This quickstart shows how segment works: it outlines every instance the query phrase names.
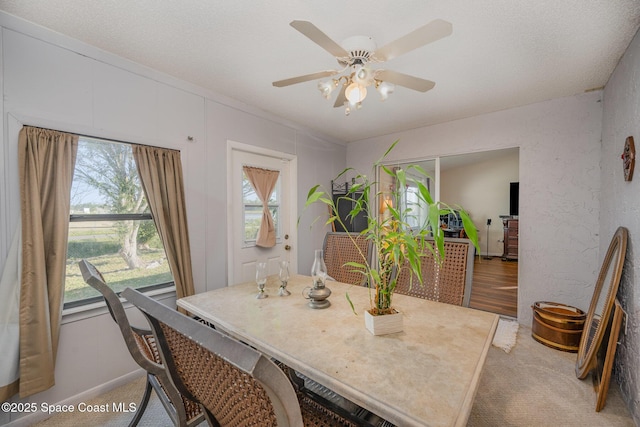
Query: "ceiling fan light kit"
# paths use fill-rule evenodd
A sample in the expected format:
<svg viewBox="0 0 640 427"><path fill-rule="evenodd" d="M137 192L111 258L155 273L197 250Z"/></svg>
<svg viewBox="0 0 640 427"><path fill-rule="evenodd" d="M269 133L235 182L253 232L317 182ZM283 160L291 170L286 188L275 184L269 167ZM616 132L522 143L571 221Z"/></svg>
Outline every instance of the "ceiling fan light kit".
<svg viewBox="0 0 640 427"><path fill-rule="evenodd" d="M333 79L329 81L322 81L322 80L318 82L318 89L322 94L322 96L326 99L330 99L332 93L334 89L338 86L339 82L338 80L334 79Z"/></svg>
<svg viewBox="0 0 640 427"><path fill-rule="evenodd" d="M363 101L367 94L367 90L365 86L352 82L346 87L345 91L345 95L350 104L355 105Z"/></svg>
<svg viewBox="0 0 640 427"><path fill-rule="evenodd" d="M307 21L292 21L290 25L334 56L343 69L337 70L328 70L273 82L273 86L282 87L317 79L342 74L329 80L319 80L317 87L324 99L331 99L334 89L341 88L333 107L345 107L345 115L349 115L353 108L360 109L367 94L367 87L374 86L383 102L395 89L395 84L425 93L436 85L431 81L389 70L372 68L369 63L381 63L452 34L452 24L442 20L435 20L378 49L371 37L363 36L354 36L343 41L342 46L335 42L311 23Z"/></svg>
<svg viewBox="0 0 640 427"><path fill-rule="evenodd" d="M382 81L376 87L381 97L382 102L383 101L387 99L389 94L393 93L395 87L396 86L391 83Z"/></svg>

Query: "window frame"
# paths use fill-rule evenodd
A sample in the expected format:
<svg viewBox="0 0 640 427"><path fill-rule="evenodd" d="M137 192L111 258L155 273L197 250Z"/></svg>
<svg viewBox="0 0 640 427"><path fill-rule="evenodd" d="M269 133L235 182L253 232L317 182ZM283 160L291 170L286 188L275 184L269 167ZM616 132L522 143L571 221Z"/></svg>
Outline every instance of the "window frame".
<svg viewBox="0 0 640 427"><path fill-rule="evenodd" d="M243 233L242 234L243 238L242 247L245 248L256 247L256 238L248 240L244 237L246 234L246 217L247 207L250 207L262 209L265 203L245 203L244 194L241 200L242 202ZM281 176L279 175L272 195L277 194L276 203L267 203L268 210L276 209L278 214L277 217L280 218L281 206L280 200L281 194ZM282 243L281 227L280 220L275 222L276 234L276 243ZM245 173L243 172L243 178L241 182L248 181ZM272 214L275 220L276 216ZM255 191L252 186L252 190Z"/></svg>
<svg viewBox="0 0 640 427"><path fill-rule="evenodd" d="M113 213L105 214L70 214L69 219L69 225L73 222L88 222L93 221L97 222L108 221L123 221L130 220L145 221L149 220L154 221L152 214L148 212L134 214L130 213L117 214ZM63 315L66 312L73 312L84 307L89 310L97 303L103 303L103 295L97 295L97 296L85 298L69 302L63 301ZM175 291L175 283L172 279L171 281L149 285L136 287L136 290L145 293L154 293L166 289L167 293ZM129 142L113 140L105 138L96 137L85 135L79 135L81 141L84 138L93 142L123 144L131 146L138 144ZM120 298L121 291L115 293ZM66 280L65 283L65 288L63 293L66 292ZM67 252L66 256L67 260L69 256Z"/></svg>

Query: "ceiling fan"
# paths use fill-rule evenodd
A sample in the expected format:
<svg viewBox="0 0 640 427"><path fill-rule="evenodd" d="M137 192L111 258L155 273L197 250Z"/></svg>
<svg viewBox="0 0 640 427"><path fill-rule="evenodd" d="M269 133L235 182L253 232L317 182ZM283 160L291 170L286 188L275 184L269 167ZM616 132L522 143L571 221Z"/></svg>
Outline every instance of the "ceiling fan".
<svg viewBox="0 0 640 427"><path fill-rule="evenodd" d="M367 94L367 87L372 86L380 93L381 99L385 100L397 85L421 92L426 92L435 86L435 82L390 70L372 68L369 64L385 62L417 48L452 34L452 24L446 21L437 19L378 49L371 37L356 36L345 39L341 46L310 22L295 20L289 24L294 28L334 56L342 68L337 70L326 70L273 82L273 86L281 87L342 74L329 80L320 80L317 87L326 99L330 99L332 93L336 88L341 87L333 107L345 106L345 114L349 115L353 106L358 110Z"/></svg>

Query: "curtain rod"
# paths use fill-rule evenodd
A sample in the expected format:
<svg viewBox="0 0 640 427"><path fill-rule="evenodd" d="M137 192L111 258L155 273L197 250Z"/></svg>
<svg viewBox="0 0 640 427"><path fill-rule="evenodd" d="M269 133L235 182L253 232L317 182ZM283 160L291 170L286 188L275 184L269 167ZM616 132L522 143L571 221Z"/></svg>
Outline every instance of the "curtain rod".
<svg viewBox="0 0 640 427"><path fill-rule="evenodd" d="M144 146L174 151L181 153L180 149L169 148L148 144L139 143L116 139L104 137L90 135L82 133L66 131L63 130L47 128L42 126L35 126L28 124L23 124L23 127L26 126L33 128L38 129L53 131L75 135L79 137L82 137L107 141L115 143L119 143L131 145L135 145Z"/></svg>

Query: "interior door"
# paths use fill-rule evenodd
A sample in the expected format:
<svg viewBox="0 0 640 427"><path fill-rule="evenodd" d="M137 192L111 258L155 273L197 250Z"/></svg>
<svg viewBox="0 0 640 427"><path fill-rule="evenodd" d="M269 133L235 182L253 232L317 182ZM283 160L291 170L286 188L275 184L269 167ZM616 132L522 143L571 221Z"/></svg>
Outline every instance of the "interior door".
<svg viewBox="0 0 640 427"><path fill-rule="evenodd" d="M277 274L279 270L279 260L286 260L290 261L290 270L293 274L297 269L294 246L295 238L295 204L293 195L296 194L295 181L295 157L290 155L241 144L233 143L229 151L229 169L231 173L228 192L229 220L230 229L228 233L229 261L229 285L255 280L255 267L257 261L267 261L268 274ZM275 188L268 201L269 208L274 218L276 233L276 243L274 247L268 248L256 246L256 238L262 215L263 205L243 170L243 166L251 166L280 172Z"/></svg>

